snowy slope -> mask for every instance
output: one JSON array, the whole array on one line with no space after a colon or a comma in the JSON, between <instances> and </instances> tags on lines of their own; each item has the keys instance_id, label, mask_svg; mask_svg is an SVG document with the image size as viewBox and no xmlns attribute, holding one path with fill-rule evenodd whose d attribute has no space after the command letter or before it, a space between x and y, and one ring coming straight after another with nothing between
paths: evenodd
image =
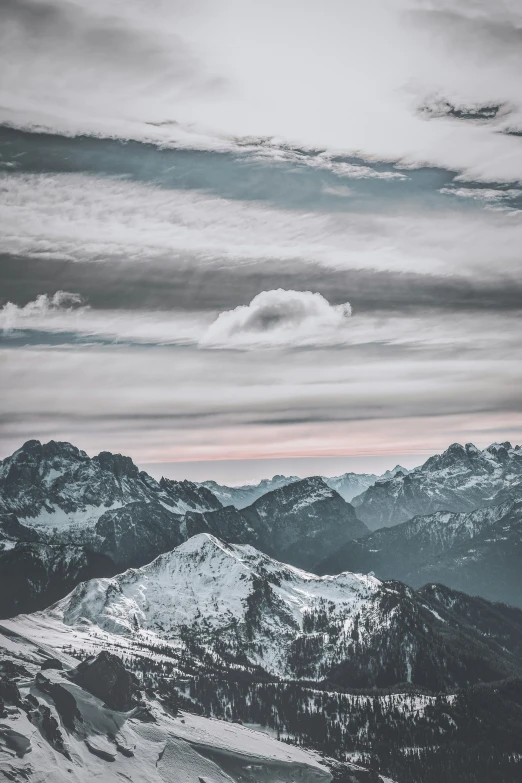
<instances>
[{"instance_id":1,"label":"snowy slope","mask_svg":"<svg viewBox=\"0 0 522 783\"><path fill-rule=\"evenodd\" d=\"M144 783L299 783L327 783L333 776L314 754L284 744L251 729L186 713L170 714L153 694L148 698L145 712L136 707L123 712L112 709L69 678L78 662L65 654L11 633L0 627L0 687L5 698L0 702L0 777L5 780L38 783L87 783L94 779L110 783ZM58 660L63 670L40 668L52 657Z\"/></svg>"}]
</instances>

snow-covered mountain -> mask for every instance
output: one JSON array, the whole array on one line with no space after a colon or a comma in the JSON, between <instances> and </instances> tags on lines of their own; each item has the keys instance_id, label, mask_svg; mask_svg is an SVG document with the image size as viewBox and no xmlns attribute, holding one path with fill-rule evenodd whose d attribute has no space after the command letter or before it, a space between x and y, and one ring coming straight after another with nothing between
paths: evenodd
<instances>
[{"instance_id":1,"label":"snow-covered mountain","mask_svg":"<svg viewBox=\"0 0 522 783\"><path fill-rule=\"evenodd\" d=\"M319 559L336 550L343 542L367 533L368 529L357 518L352 506L348 503L319 476L299 480L263 495L250 506L240 510L230 506L220 510L203 514L187 514L185 520L187 535L206 531L230 542L249 544L283 561L302 568L309 568Z\"/></svg>"},{"instance_id":2,"label":"snow-covered mountain","mask_svg":"<svg viewBox=\"0 0 522 783\"><path fill-rule=\"evenodd\" d=\"M45 445L34 439L27 442L12 455L0 462L0 513L13 513L22 524L45 532L56 528L60 531L94 526L100 517L108 510L113 511L132 503L159 503L172 513L180 515L189 510L203 511L219 508L221 504L208 489L187 481L176 482L163 478L159 483L136 466L129 457L104 451L91 459L85 452L68 443L51 441Z\"/></svg>"},{"instance_id":3,"label":"snow-covered mountain","mask_svg":"<svg viewBox=\"0 0 522 783\"><path fill-rule=\"evenodd\" d=\"M423 465L404 475L400 472L393 478L379 481L352 500L357 514L372 530L401 523L415 516L429 514L439 511L451 511L455 512L470 511L491 503L497 493L522 479L522 448L507 443L493 444L481 451L469 443L465 446L455 443L440 455L431 456Z\"/></svg>"},{"instance_id":4,"label":"snow-covered mountain","mask_svg":"<svg viewBox=\"0 0 522 783\"><path fill-rule=\"evenodd\" d=\"M363 538L349 542L317 565L315 570L320 574L335 573L347 569L367 573L371 572L384 579L397 578L417 588L429 582L440 582L456 589L497 601L502 601L522 607L522 500L514 489L515 498L496 505L484 507L471 512L441 512L417 517L395 526L378 530Z\"/></svg>"},{"instance_id":5,"label":"snow-covered mountain","mask_svg":"<svg viewBox=\"0 0 522 783\"><path fill-rule=\"evenodd\" d=\"M208 488L188 481L156 480L138 469L130 458L104 452L91 459L86 453L67 443L30 441L0 464L0 616L38 609L65 595L78 581L102 575L109 576L130 566L140 566L178 545L195 533L209 531L229 541L252 544L294 564L308 567L319 558L326 556L342 542L366 533L368 529L356 518L353 508L319 478L299 480L265 494L247 509L239 511L232 507L225 509ZM11 574L16 577L17 591L10 590Z\"/></svg>"},{"instance_id":6,"label":"snow-covered mountain","mask_svg":"<svg viewBox=\"0 0 522 783\"><path fill-rule=\"evenodd\" d=\"M181 530L181 521L186 511L206 511L221 508L221 504L208 489L187 481L176 482L164 479L158 482L137 468L129 457L104 452L92 458L71 444L51 441L46 445L34 440L26 443L11 456L0 462L0 614L4 616L41 607L63 596L79 581L101 575L111 575L132 565L141 565L182 542L186 537Z\"/></svg>"},{"instance_id":7,"label":"snow-covered mountain","mask_svg":"<svg viewBox=\"0 0 522 783\"><path fill-rule=\"evenodd\" d=\"M192 656L223 667L260 667L273 676L325 681L342 688L388 686L411 682L437 691L486 679L498 679L522 672L522 659L514 657L513 641L508 638L514 622L522 629L522 611L489 607L494 620L479 629L477 618L484 620L484 612L477 610L475 620L468 618L464 625L457 613L459 594L442 605L439 600L415 591L398 582L383 583L375 577L349 573L320 578L272 559L249 546L229 545L207 534L200 534L142 568L130 570L111 579L100 579L84 583L50 609L25 619L5 621L8 627L26 633L28 628L75 645L90 645L98 635L102 646L116 645L135 655L141 650L169 651L185 667ZM438 587L445 596L452 591Z\"/></svg>"}]
</instances>

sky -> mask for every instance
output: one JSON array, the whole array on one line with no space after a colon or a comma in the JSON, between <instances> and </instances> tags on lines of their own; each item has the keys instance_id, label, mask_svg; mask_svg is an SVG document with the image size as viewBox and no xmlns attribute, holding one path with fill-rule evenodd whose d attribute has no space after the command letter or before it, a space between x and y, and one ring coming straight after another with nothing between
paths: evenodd
<instances>
[{"instance_id":1,"label":"sky","mask_svg":"<svg viewBox=\"0 0 522 783\"><path fill-rule=\"evenodd\" d=\"M485 446L494 441L522 441L522 81L522 7L518 0L269 0L89 0L2 0L0 16L0 459L31 438L67 440L93 454L103 450L125 453L154 475L241 483L283 472L300 475L382 471L400 462L410 468L456 441Z\"/></svg>"}]
</instances>

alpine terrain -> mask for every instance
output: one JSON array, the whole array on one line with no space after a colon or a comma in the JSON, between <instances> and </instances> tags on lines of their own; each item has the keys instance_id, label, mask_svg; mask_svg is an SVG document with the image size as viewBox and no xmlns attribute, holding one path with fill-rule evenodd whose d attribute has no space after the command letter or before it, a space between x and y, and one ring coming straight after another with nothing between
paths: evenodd
<instances>
[{"instance_id":1,"label":"alpine terrain","mask_svg":"<svg viewBox=\"0 0 522 783\"><path fill-rule=\"evenodd\" d=\"M353 500L358 517L373 530L398 524L419 515L425 515L440 511L465 512L484 506L492 502L496 494L522 479L522 447L506 442L501 444L493 444L481 451L470 443L463 446L455 442L442 454L431 457L423 464L406 475L400 471L392 478L378 481Z\"/></svg>"}]
</instances>

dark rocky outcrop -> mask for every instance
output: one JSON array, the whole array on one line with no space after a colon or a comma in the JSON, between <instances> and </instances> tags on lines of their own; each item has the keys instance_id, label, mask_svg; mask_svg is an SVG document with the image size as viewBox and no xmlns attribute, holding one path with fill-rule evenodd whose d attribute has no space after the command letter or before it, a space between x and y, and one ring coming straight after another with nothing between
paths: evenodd
<instances>
[{"instance_id":1,"label":"dark rocky outcrop","mask_svg":"<svg viewBox=\"0 0 522 783\"><path fill-rule=\"evenodd\" d=\"M70 675L75 682L90 693L103 701L110 708L115 710L126 711L137 705L137 680L130 672L126 670L122 661L118 656L104 650L96 656L92 656L83 661Z\"/></svg>"}]
</instances>

